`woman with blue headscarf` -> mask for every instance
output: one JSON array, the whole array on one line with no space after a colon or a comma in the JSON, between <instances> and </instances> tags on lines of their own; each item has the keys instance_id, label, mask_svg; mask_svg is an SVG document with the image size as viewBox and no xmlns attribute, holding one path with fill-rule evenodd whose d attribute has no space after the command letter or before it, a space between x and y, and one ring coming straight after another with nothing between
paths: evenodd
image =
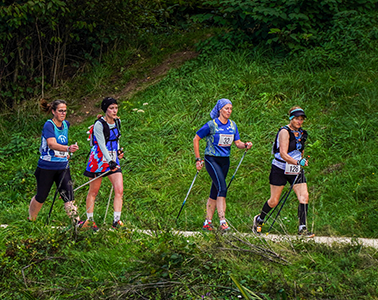
<instances>
[{"instance_id":1,"label":"woman with blue headscarf","mask_svg":"<svg viewBox=\"0 0 378 300\"><path fill-rule=\"evenodd\" d=\"M222 98L217 103L210 114L211 120L205 124L202 128L198 130L193 140L194 151L196 159L196 166L197 170L201 170L203 165L203 161L200 156L199 147L199 141L206 137L206 146L204 159L206 169L212 180L212 184L206 208L206 218L204 223L202 229L206 231L210 231L214 230L212 223L212 218L216 208L217 209L220 222L220 230L225 231L230 229L225 219L226 205L227 185L225 180L228 172L230 163L229 159L231 148L233 141L239 149L249 149L253 146L251 142L244 143L240 141L239 133L235 122L229 119L232 112L232 104L230 100Z\"/></svg>"}]
</instances>

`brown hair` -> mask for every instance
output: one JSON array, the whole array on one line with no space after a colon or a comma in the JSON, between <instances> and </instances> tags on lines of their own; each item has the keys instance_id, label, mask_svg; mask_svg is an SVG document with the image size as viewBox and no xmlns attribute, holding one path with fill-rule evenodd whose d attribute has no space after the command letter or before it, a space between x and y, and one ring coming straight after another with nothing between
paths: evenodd
<instances>
[{"instance_id":1,"label":"brown hair","mask_svg":"<svg viewBox=\"0 0 378 300\"><path fill-rule=\"evenodd\" d=\"M51 110L57 111L56 110L59 104L63 104L67 105L66 101L62 100L59 99L54 101L50 103L49 103L44 99L43 98L40 102L40 106L42 111L47 112L51 112Z\"/></svg>"},{"instance_id":2,"label":"brown hair","mask_svg":"<svg viewBox=\"0 0 378 300\"><path fill-rule=\"evenodd\" d=\"M295 106L291 108L290 109L288 113L290 117L291 112L296 109L299 109L304 110L302 108L298 106Z\"/></svg>"}]
</instances>

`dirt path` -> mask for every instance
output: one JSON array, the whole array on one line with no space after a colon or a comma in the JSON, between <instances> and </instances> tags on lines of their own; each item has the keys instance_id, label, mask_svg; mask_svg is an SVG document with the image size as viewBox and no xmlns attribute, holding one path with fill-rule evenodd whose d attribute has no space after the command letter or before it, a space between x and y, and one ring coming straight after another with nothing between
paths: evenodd
<instances>
[{"instance_id":1,"label":"dirt path","mask_svg":"<svg viewBox=\"0 0 378 300\"><path fill-rule=\"evenodd\" d=\"M151 69L148 73L148 75L141 78L135 78L130 81L118 92L107 95L118 100L119 99L125 100L131 98L135 93L143 90L150 86L155 84L162 80L169 70L171 69L180 67L183 63L198 56L198 52L188 51L183 51L171 55L161 64ZM102 97L97 97L95 98L84 98L82 103L79 109L69 116L69 120L72 124L76 124L80 123L90 116L95 116L99 113L99 109L94 105L102 101Z\"/></svg>"},{"instance_id":2,"label":"dirt path","mask_svg":"<svg viewBox=\"0 0 378 300\"><path fill-rule=\"evenodd\" d=\"M378 249L378 239L359 238L341 237L336 237L316 236L313 238L301 238L297 236L287 235L282 235L271 234L267 235L262 235L257 238L269 240L275 242L283 242L287 241L300 240L308 242L313 241L316 243L325 244L331 246L334 244L359 244L365 247L370 247ZM176 234L181 235L188 237L193 236L200 236L204 234L203 232L193 231L177 231L173 230L172 232ZM155 233L149 230L139 230L143 233L153 236L155 236ZM252 233L237 233L246 237L257 237ZM8 227L8 224L1 224L0 227L4 229Z\"/></svg>"},{"instance_id":3,"label":"dirt path","mask_svg":"<svg viewBox=\"0 0 378 300\"><path fill-rule=\"evenodd\" d=\"M341 237L316 236L313 238L302 238L298 236L288 235L279 235L273 234L257 236L252 233L237 233L246 237L250 237L252 236L277 242L290 241L294 240L313 241L317 243L326 244L330 246L334 244L334 243L339 244L359 244L365 247L372 247L378 249L378 239L359 238ZM202 235L204 232L190 231L173 231L177 234L180 234L184 236L191 236Z\"/></svg>"}]
</instances>

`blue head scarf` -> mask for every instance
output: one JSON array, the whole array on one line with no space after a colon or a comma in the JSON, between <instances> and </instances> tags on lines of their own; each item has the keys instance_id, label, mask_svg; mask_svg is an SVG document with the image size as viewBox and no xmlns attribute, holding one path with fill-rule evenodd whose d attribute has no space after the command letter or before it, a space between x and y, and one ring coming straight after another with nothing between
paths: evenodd
<instances>
[{"instance_id":1,"label":"blue head scarf","mask_svg":"<svg viewBox=\"0 0 378 300\"><path fill-rule=\"evenodd\" d=\"M220 114L219 112L225 105L230 104L232 105L232 103L229 99L223 98L218 100L216 105L214 107L210 113L210 117L213 119L214 119L220 116Z\"/></svg>"}]
</instances>

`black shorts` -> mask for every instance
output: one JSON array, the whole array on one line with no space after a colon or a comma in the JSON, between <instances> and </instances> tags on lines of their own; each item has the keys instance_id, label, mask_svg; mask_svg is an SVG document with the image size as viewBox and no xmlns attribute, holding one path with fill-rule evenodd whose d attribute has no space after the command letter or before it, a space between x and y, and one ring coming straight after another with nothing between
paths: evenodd
<instances>
[{"instance_id":1,"label":"black shorts","mask_svg":"<svg viewBox=\"0 0 378 300\"><path fill-rule=\"evenodd\" d=\"M57 188L60 184L59 192L64 202L69 202L74 200L73 189L73 185L70 173L70 169L52 170L42 169L38 167L37 168L34 174L36 178L37 182L37 193L35 197L36 201L40 203L44 203L49 193L54 182L55 182Z\"/></svg>"},{"instance_id":2,"label":"black shorts","mask_svg":"<svg viewBox=\"0 0 378 300\"><path fill-rule=\"evenodd\" d=\"M122 173L122 172L121 168L117 168L117 170L115 171L111 171L107 173L106 172L100 172L94 173L96 172L90 172L86 170L85 171L83 175L90 178L94 178L99 176L104 173L106 173L103 177L105 177L112 174L118 173Z\"/></svg>"},{"instance_id":3,"label":"black shorts","mask_svg":"<svg viewBox=\"0 0 378 300\"><path fill-rule=\"evenodd\" d=\"M276 186L285 186L288 181L291 186L297 176L298 175L286 175L284 174L285 170L281 169L274 165L272 165L270 174L269 179L270 184ZM297 179L296 184L303 183L307 183L304 173L303 169L302 171L303 172L299 174Z\"/></svg>"}]
</instances>

